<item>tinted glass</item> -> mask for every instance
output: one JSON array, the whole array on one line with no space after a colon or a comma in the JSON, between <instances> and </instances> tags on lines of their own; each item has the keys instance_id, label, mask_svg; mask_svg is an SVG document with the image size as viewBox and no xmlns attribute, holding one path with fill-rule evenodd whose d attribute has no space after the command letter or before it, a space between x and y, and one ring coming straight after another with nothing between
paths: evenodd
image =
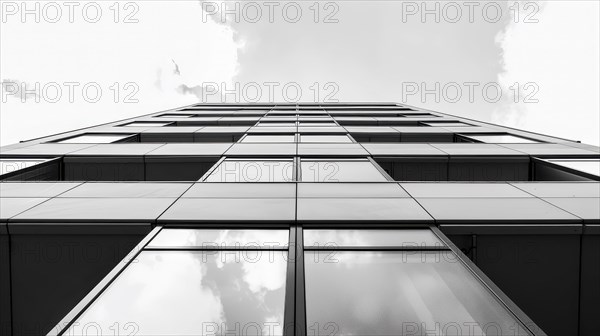
<instances>
[{"instance_id":1,"label":"tinted glass","mask_svg":"<svg viewBox=\"0 0 600 336\"><path fill-rule=\"evenodd\" d=\"M160 127L168 125L170 123L164 122L133 122L122 126L133 127Z\"/></svg>"},{"instance_id":2,"label":"tinted glass","mask_svg":"<svg viewBox=\"0 0 600 336\"><path fill-rule=\"evenodd\" d=\"M293 135L249 135L245 137L244 138L241 142L248 143L256 143L267 142L271 143L288 142L294 142L295 140L295 136Z\"/></svg>"},{"instance_id":3,"label":"tinted glass","mask_svg":"<svg viewBox=\"0 0 600 336\"><path fill-rule=\"evenodd\" d=\"M112 143L117 141L122 140L131 136L131 134L113 135L89 134L86 134L59 141L58 143Z\"/></svg>"},{"instance_id":4,"label":"tinted glass","mask_svg":"<svg viewBox=\"0 0 600 336\"><path fill-rule=\"evenodd\" d=\"M282 127L295 126L297 125L293 122L261 122L257 124L257 126L272 127Z\"/></svg>"},{"instance_id":5,"label":"tinted glass","mask_svg":"<svg viewBox=\"0 0 600 336\"><path fill-rule=\"evenodd\" d=\"M548 160L548 161L558 165L577 170L593 175L600 176L600 160L596 160L592 159L588 160L584 159L578 160Z\"/></svg>"},{"instance_id":6,"label":"tinted glass","mask_svg":"<svg viewBox=\"0 0 600 336\"><path fill-rule=\"evenodd\" d=\"M433 334L446 335L527 335L517 321L450 252L374 252L306 251L305 255L306 307L308 333L314 335L429 335Z\"/></svg>"},{"instance_id":7,"label":"tinted glass","mask_svg":"<svg viewBox=\"0 0 600 336\"><path fill-rule=\"evenodd\" d=\"M294 168L293 161L259 160L261 161L239 160L225 160L218 166L204 182L288 182L293 180L293 172Z\"/></svg>"},{"instance_id":8,"label":"tinted glass","mask_svg":"<svg viewBox=\"0 0 600 336\"><path fill-rule=\"evenodd\" d=\"M405 230L304 230L304 245L307 247L347 246L352 247L358 246L367 247L389 246L400 247L440 247L444 245L435 235L430 229L407 229Z\"/></svg>"},{"instance_id":9,"label":"tinted glass","mask_svg":"<svg viewBox=\"0 0 600 336\"><path fill-rule=\"evenodd\" d=\"M202 247L206 248L229 247L256 248L282 248L288 245L289 234L289 230L236 230L186 229L163 229L152 241L148 246L153 247Z\"/></svg>"},{"instance_id":10,"label":"tinted glass","mask_svg":"<svg viewBox=\"0 0 600 336\"><path fill-rule=\"evenodd\" d=\"M472 139L487 143L537 143L537 141L524 138L518 136L510 135L469 135L468 137Z\"/></svg>"},{"instance_id":11,"label":"tinted glass","mask_svg":"<svg viewBox=\"0 0 600 336\"><path fill-rule=\"evenodd\" d=\"M301 161L302 181L315 182L342 182L365 181L387 181L383 174L369 161Z\"/></svg>"},{"instance_id":12,"label":"tinted glass","mask_svg":"<svg viewBox=\"0 0 600 336\"><path fill-rule=\"evenodd\" d=\"M15 159L17 160L9 159L0 159L0 175L9 173L30 167L34 166L43 162L47 160L22 159Z\"/></svg>"},{"instance_id":13,"label":"tinted glass","mask_svg":"<svg viewBox=\"0 0 600 336\"><path fill-rule=\"evenodd\" d=\"M326 143L330 142L341 143L350 143L352 142L350 138L348 136L344 135L302 135L301 138L301 142L308 143Z\"/></svg>"},{"instance_id":14,"label":"tinted glass","mask_svg":"<svg viewBox=\"0 0 600 336\"><path fill-rule=\"evenodd\" d=\"M118 334L157 335L224 335L232 330L243 330L246 335L281 335L283 327L286 263L282 252L248 251L229 252L199 251L143 251L136 259L82 315L65 335L106 335L113 334L116 322L121 329Z\"/></svg>"}]
</instances>

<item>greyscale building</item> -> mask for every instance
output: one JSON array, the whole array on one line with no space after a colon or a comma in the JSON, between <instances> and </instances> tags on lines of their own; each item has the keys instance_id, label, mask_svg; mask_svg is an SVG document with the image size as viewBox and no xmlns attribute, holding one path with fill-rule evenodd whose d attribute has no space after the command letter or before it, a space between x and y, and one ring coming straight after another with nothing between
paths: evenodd
<instances>
[{"instance_id":1,"label":"greyscale building","mask_svg":"<svg viewBox=\"0 0 600 336\"><path fill-rule=\"evenodd\" d=\"M1 147L0 222L0 334L7 335L475 335L600 335L600 148L578 142L527 132L398 104L199 104Z\"/></svg>"}]
</instances>

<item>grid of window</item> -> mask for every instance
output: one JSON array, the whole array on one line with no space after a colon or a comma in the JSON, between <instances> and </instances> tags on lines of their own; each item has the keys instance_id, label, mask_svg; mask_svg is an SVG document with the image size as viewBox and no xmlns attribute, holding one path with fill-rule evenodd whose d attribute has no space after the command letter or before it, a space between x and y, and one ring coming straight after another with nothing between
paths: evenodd
<instances>
[{"instance_id":1,"label":"grid of window","mask_svg":"<svg viewBox=\"0 0 600 336\"><path fill-rule=\"evenodd\" d=\"M45 334L61 315L66 317L49 334L228 335L421 335L430 334L515 335L544 334L501 291L505 291L552 334L564 335L575 329L587 330L585 314L592 315L597 276L594 249L597 244L600 167L599 148L397 104L199 104L1 148L0 238L3 258L0 267L0 306L13 309L10 327L37 325L41 330L29 334ZM20 260L34 242L45 248L56 240L63 246L81 242L129 243L122 254L102 251L99 263L52 264L58 274L41 275ZM529 244L534 239L533 260L544 262L521 263L521 247ZM103 266L95 280L78 287L72 280ZM564 283L541 282L555 275L559 263ZM137 243L143 241L109 273L118 260ZM6 310L0 310L0 325L5 325ZM16 299L6 306L6 291ZM515 282L514 272L527 281ZM33 304L20 298L40 298ZM95 282L97 287L85 297Z\"/></svg>"},{"instance_id":2,"label":"grid of window","mask_svg":"<svg viewBox=\"0 0 600 336\"><path fill-rule=\"evenodd\" d=\"M142 243L129 261L96 287L83 308L66 321L61 331L69 335L86 335L92 324L95 332L113 329L116 323L144 335L219 335L238 331L254 335L398 335L423 334L433 331L447 333L451 330L456 333L531 335L529 331L514 313L469 270L469 265L428 227L408 229L305 229L292 227L288 229L210 229L156 228Z\"/></svg>"}]
</instances>

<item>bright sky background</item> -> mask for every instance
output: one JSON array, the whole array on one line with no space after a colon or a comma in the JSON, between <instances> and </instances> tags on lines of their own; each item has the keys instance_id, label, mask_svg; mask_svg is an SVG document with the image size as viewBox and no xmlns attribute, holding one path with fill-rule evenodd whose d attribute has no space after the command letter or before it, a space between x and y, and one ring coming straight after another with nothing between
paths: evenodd
<instances>
[{"instance_id":1,"label":"bright sky background","mask_svg":"<svg viewBox=\"0 0 600 336\"><path fill-rule=\"evenodd\" d=\"M239 101L292 101L300 88L300 101L381 101L402 103L599 145L600 141L599 1L515 1L481 2L479 6L469 7L469 2L427 1L427 8L420 8L422 1L343 1L319 2L309 1L256 3L263 14L257 18L256 5L204 1L124 1L115 6L113 1L77 2L71 15L65 2L56 2L63 14L57 19L57 9L47 2L27 1L33 12L24 16L20 1L2 1L0 36L0 79L3 83L0 110L0 145L7 145L19 141L200 102ZM38 96L14 91L22 85L32 91L39 85ZM102 89L102 95L94 102L95 88ZM35 16L35 3L39 6L39 24ZM87 96L81 91L84 86L88 87ZM222 18L221 10L231 13ZM503 95L496 99L497 88ZM103 12L96 16L98 6ZM457 8L463 12L457 18Z\"/></svg>"}]
</instances>

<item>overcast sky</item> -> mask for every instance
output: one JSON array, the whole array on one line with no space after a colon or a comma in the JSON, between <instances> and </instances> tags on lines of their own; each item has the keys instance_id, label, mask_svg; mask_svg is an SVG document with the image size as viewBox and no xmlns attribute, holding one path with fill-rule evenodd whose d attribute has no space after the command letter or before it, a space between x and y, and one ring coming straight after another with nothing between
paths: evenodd
<instances>
[{"instance_id":1,"label":"overcast sky","mask_svg":"<svg viewBox=\"0 0 600 336\"><path fill-rule=\"evenodd\" d=\"M7 145L19 141L199 102L239 101L381 101L402 103L599 145L600 132L599 1L450 2L420 1L242 2L178 1L76 2L27 2L27 8L21 7L21 2L2 1L0 40L0 75L3 85L0 121L0 145Z\"/></svg>"}]
</instances>

